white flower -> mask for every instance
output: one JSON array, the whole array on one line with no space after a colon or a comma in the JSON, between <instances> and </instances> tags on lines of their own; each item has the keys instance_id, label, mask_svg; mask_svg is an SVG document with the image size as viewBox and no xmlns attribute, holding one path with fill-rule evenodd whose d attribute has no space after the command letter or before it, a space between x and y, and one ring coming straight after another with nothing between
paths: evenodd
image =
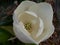
<instances>
[{"instance_id":1,"label":"white flower","mask_svg":"<svg viewBox=\"0 0 60 45\"><path fill-rule=\"evenodd\" d=\"M45 2L40 3L36 3L31 1L23 1L17 8L14 12L13 19L14 23L13 21L13 27L16 37L20 40L25 43L33 43L38 44L43 41L44 41L50 37L53 33L54 31L54 27L52 23L53 17L53 11L51 5Z\"/></svg>"}]
</instances>

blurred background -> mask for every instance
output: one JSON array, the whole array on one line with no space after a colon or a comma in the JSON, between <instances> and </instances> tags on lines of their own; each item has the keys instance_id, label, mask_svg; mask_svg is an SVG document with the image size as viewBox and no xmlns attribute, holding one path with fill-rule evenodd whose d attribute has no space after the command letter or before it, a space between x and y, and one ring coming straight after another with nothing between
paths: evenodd
<instances>
[{"instance_id":1,"label":"blurred background","mask_svg":"<svg viewBox=\"0 0 60 45\"><path fill-rule=\"evenodd\" d=\"M13 20L12 19L13 13L17 6L23 1L25 0L0 0L0 45L36 45L34 44L27 44L23 43L16 38L15 37L14 33L13 32L13 24L12 26ZM31 0L29 1L33 1L37 3L44 2L50 3L52 6L54 13L53 18L53 22L55 29L54 33L53 34L50 38L45 41L40 43L40 45L60 45L60 0ZM14 38L9 41L8 39L11 38L14 37Z\"/></svg>"}]
</instances>

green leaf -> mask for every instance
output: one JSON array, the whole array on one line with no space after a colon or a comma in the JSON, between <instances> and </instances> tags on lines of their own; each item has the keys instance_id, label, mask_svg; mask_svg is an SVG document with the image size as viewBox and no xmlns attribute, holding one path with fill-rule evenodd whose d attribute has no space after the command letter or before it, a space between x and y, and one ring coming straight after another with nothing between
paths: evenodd
<instances>
[{"instance_id":1,"label":"green leaf","mask_svg":"<svg viewBox=\"0 0 60 45\"><path fill-rule=\"evenodd\" d=\"M9 41L1 43L1 45L12 45L12 43L11 43Z\"/></svg>"},{"instance_id":2,"label":"green leaf","mask_svg":"<svg viewBox=\"0 0 60 45\"><path fill-rule=\"evenodd\" d=\"M13 35L14 35L13 28L13 26L0 26L0 27L4 29Z\"/></svg>"},{"instance_id":3,"label":"green leaf","mask_svg":"<svg viewBox=\"0 0 60 45\"><path fill-rule=\"evenodd\" d=\"M8 40L9 38L13 36L9 33L9 32L4 29L0 28L0 43L3 42L9 41Z\"/></svg>"}]
</instances>

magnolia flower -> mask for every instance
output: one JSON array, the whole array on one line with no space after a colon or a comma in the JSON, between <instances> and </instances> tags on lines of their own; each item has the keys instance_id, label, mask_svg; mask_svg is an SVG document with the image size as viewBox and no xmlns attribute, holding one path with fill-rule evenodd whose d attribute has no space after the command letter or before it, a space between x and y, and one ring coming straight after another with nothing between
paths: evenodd
<instances>
[{"instance_id":1,"label":"magnolia flower","mask_svg":"<svg viewBox=\"0 0 60 45\"><path fill-rule=\"evenodd\" d=\"M40 42L44 41L50 37L53 33L54 31L54 27L52 23L53 15L53 11L51 5L45 2L40 3L36 3L31 1L23 1L16 9L14 12L13 19L14 23L13 21L13 26L14 32L17 38L21 41L25 43L34 43L38 45Z\"/></svg>"}]
</instances>

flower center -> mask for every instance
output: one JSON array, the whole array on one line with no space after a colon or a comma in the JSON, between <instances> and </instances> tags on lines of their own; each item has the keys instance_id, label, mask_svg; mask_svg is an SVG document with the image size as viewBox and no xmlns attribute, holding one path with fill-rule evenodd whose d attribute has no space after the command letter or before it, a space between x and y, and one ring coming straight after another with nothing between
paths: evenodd
<instances>
[{"instance_id":1,"label":"flower center","mask_svg":"<svg viewBox=\"0 0 60 45\"><path fill-rule=\"evenodd\" d=\"M27 31L28 30L30 33L32 28L32 27L31 23L27 22L29 23L27 23L24 25Z\"/></svg>"}]
</instances>

